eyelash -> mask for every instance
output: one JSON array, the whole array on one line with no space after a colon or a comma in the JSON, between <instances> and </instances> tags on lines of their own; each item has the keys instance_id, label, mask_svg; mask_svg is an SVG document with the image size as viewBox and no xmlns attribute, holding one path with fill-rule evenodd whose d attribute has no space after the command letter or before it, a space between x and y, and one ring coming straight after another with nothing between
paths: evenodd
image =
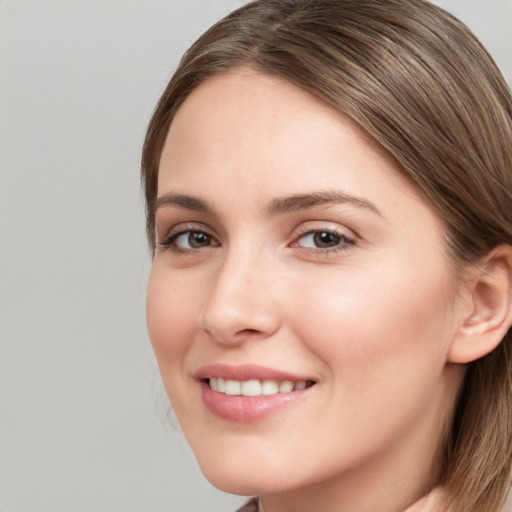
<instances>
[{"instance_id":1,"label":"eyelash","mask_svg":"<svg viewBox=\"0 0 512 512\"><path fill-rule=\"evenodd\" d=\"M296 235L293 242L288 246L301 248L311 254L331 255L346 250L356 245L356 240L338 231L330 229L308 229ZM195 225L187 225L175 232L169 233L164 240L158 242L158 245L164 249L169 249L174 252L180 254L191 254L203 248L216 247L220 245L216 240L214 236L210 235L206 230L202 229ZM314 236L317 235L329 235L339 239L333 247L302 247L299 242L309 236ZM176 241L182 236L187 235L189 236L193 234L198 235L203 235L208 238L210 243L202 247L191 248L185 249L178 246Z\"/></svg>"},{"instance_id":2,"label":"eyelash","mask_svg":"<svg viewBox=\"0 0 512 512\"><path fill-rule=\"evenodd\" d=\"M336 230L330 229L307 229L300 233L295 237L295 241L290 244L291 247L300 247L299 241L304 240L307 236L320 234L321 235L330 235L337 238L338 240L337 244L331 247L302 247L305 250L310 254L330 255L344 251L356 245L356 240Z\"/></svg>"},{"instance_id":3,"label":"eyelash","mask_svg":"<svg viewBox=\"0 0 512 512\"><path fill-rule=\"evenodd\" d=\"M205 230L195 225L186 225L181 227L178 231L173 232L171 231L163 240L158 242L158 245L164 249L169 249L176 253L183 254L187 254L195 252L201 248L184 249L178 246L176 242L181 236L189 234L204 235L211 241L216 239ZM220 244L216 243L212 246L217 246ZM211 247L211 244L204 247Z\"/></svg>"}]
</instances>

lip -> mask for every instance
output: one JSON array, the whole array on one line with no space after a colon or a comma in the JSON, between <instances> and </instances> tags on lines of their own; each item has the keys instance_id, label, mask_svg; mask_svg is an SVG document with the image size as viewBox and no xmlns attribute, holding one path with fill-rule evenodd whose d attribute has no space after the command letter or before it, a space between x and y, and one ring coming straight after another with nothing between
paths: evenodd
<instances>
[{"instance_id":1,"label":"lip","mask_svg":"<svg viewBox=\"0 0 512 512\"><path fill-rule=\"evenodd\" d=\"M283 381L284 380L296 381L309 380L316 380L308 376L302 376L262 366L247 364L237 366L222 364L213 364L201 368L195 375L196 378L201 380L213 377L243 381L254 379L258 379L262 380L266 379Z\"/></svg>"},{"instance_id":2,"label":"lip","mask_svg":"<svg viewBox=\"0 0 512 512\"><path fill-rule=\"evenodd\" d=\"M287 408L304 400L315 386L300 390L272 395L251 397L227 395L223 393L212 390L207 382L207 378L214 377L243 381L254 379L262 380L266 379L282 381L287 380L294 381L315 380L306 377L265 367L253 365L243 365L235 366L220 364L213 364L202 368L195 374L200 386L202 400L207 409L215 416L226 421L237 423L248 423L260 421Z\"/></svg>"}]
</instances>

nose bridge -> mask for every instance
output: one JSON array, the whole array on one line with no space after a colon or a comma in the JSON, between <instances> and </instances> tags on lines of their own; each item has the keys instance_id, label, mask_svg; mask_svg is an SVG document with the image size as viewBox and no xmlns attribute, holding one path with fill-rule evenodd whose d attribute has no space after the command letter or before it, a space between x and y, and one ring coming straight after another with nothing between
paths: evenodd
<instances>
[{"instance_id":1,"label":"nose bridge","mask_svg":"<svg viewBox=\"0 0 512 512\"><path fill-rule=\"evenodd\" d=\"M227 250L225 258L220 265L214 278L202 313L202 327L221 343L237 343L249 337L258 337L262 338L272 335L279 327L278 311L272 296L271 276L272 272L272 262L263 249L258 250L247 243Z\"/></svg>"}]
</instances>

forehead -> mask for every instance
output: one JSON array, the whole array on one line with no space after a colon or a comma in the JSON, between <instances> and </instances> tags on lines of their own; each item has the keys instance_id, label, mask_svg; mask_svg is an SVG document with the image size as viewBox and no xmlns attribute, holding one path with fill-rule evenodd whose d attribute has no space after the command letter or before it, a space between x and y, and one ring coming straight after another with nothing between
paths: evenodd
<instances>
[{"instance_id":1,"label":"forehead","mask_svg":"<svg viewBox=\"0 0 512 512\"><path fill-rule=\"evenodd\" d=\"M344 166L355 163L363 156L365 160L364 167L370 170L385 165L390 171L390 179L401 179L398 165L392 156L358 125L348 117L311 94L280 78L247 69L241 69L209 78L191 93L178 110L171 125L161 157L159 188L167 178L177 179L179 175L189 170L198 180L226 169L237 166L231 177L246 183L260 178L266 183L270 174L276 183L281 176L283 188L290 183L290 176L298 188L302 180L314 175L319 181L336 158ZM357 150L347 152L347 140L349 145L357 143ZM378 179L376 172L372 179ZM361 178L359 186L364 185Z\"/></svg>"}]
</instances>

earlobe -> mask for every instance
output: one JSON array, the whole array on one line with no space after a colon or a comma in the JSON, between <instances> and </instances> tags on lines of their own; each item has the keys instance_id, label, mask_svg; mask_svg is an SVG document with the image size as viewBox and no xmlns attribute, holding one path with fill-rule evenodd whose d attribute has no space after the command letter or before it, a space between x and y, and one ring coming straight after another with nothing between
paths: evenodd
<instances>
[{"instance_id":1,"label":"earlobe","mask_svg":"<svg viewBox=\"0 0 512 512\"><path fill-rule=\"evenodd\" d=\"M480 358L491 352L499 345L512 323L512 246L503 245L496 248L482 260L481 264L475 268L475 273L470 281L471 285L471 306L450 348L448 355L448 362L461 364L465 364Z\"/></svg>"}]
</instances>

